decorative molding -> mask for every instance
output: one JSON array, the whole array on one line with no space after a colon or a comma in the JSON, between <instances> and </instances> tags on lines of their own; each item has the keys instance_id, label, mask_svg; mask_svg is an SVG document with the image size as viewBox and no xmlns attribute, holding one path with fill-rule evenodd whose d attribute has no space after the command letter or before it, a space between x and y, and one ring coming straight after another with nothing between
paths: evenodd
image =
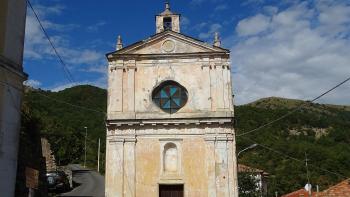
<instances>
[{"instance_id":1,"label":"decorative molding","mask_svg":"<svg viewBox=\"0 0 350 197\"><path fill-rule=\"evenodd\" d=\"M188 125L192 124L197 125L202 125L200 124L207 125L218 124L222 125L226 124L230 124L234 123L233 118L229 117L227 118L219 118L199 119L174 119L144 120L107 120L107 127L114 126L118 127L125 126L132 126L136 125L141 126L149 125L154 126L160 125L163 126L169 126L176 125L174 126L184 125Z\"/></svg>"},{"instance_id":2,"label":"decorative molding","mask_svg":"<svg viewBox=\"0 0 350 197\"><path fill-rule=\"evenodd\" d=\"M226 52L198 52L196 53L167 53L147 54L116 54L109 56L107 56L111 59L108 61L112 61L114 59L125 59L123 60L130 59L135 59L139 60L146 59L163 59L186 58L202 58L207 57L220 56L223 58L229 58L229 54Z\"/></svg>"},{"instance_id":3,"label":"decorative molding","mask_svg":"<svg viewBox=\"0 0 350 197\"><path fill-rule=\"evenodd\" d=\"M28 74L24 73L23 70L24 69L18 69L23 67L22 66L17 64L9 59L1 55L0 56L0 67L2 67L7 70L19 76L25 80L28 78Z\"/></svg>"},{"instance_id":4,"label":"decorative molding","mask_svg":"<svg viewBox=\"0 0 350 197\"><path fill-rule=\"evenodd\" d=\"M108 142L111 143L119 143L117 142L121 143L124 143L124 139L116 138L112 138L114 139L109 139Z\"/></svg>"},{"instance_id":5,"label":"decorative molding","mask_svg":"<svg viewBox=\"0 0 350 197\"><path fill-rule=\"evenodd\" d=\"M183 139L181 138L160 138L159 141L165 141L169 142L176 141L183 141Z\"/></svg>"},{"instance_id":6,"label":"decorative molding","mask_svg":"<svg viewBox=\"0 0 350 197\"><path fill-rule=\"evenodd\" d=\"M110 69L111 73L112 72L119 69L124 71L125 72L131 70L137 71L137 67L135 66L111 66Z\"/></svg>"},{"instance_id":7,"label":"decorative molding","mask_svg":"<svg viewBox=\"0 0 350 197\"><path fill-rule=\"evenodd\" d=\"M125 137L124 142L132 142L136 143L137 141L137 139L135 138L126 138Z\"/></svg>"},{"instance_id":8,"label":"decorative molding","mask_svg":"<svg viewBox=\"0 0 350 197\"><path fill-rule=\"evenodd\" d=\"M170 39L165 40L162 44L162 47L161 47L164 52L169 53L174 52L176 47L176 45L174 41Z\"/></svg>"}]
</instances>

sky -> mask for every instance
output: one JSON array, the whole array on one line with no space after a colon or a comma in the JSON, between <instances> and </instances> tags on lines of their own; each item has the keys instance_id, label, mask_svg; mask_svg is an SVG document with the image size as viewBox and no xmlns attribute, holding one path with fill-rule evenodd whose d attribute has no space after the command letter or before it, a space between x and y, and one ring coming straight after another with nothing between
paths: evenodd
<instances>
[{"instance_id":1,"label":"sky","mask_svg":"<svg viewBox=\"0 0 350 197\"><path fill-rule=\"evenodd\" d=\"M275 96L295 99L310 100L319 95L350 76L350 0L309 0L305 1L297 0L170 0L172 11L181 14L181 33L212 43L215 32L219 32L223 47L231 50L232 78L236 105L245 104L261 98ZM42 31L31 10L27 9L26 34L24 56L24 71L30 75L26 84L38 88L55 91L59 91L71 86L81 84L89 84L103 88L107 88L107 65L105 54L115 50L117 36L121 35L125 46L147 38L155 33L155 20L154 16L164 10L164 0L136 0L132 1L116 0L31 0L32 4L54 44L73 77L74 84L69 80ZM349 82L317 101L323 103L350 105L350 83Z\"/></svg>"}]
</instances>

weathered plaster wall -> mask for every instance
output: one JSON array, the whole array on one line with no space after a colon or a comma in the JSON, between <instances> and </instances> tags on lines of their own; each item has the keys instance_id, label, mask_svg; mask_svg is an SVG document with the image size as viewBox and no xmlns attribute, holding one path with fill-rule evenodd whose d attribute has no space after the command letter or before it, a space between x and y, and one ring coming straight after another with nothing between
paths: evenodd
<instances>
[{"instance_id":1,"label":"weathered plaster wall","mask_svg":"<svg viewBox=\"0 0 350 197\"><path fill-rule=\"evenodd\" d=\"M234 185L236 180L234 179L235 161L234 151L233 131L230 126L208 125L159 125L155 126L150 125L127 127L115 127L108 131L106 165L106 184L106 195L111 196L118 194L125 194L125 196L132 196L153 197L158 195L158 190L159 184L184 184L185 192L185 196L196 197L201 197L205 196L212 197L229 197L234 196ZM178 163L176 172L165 172L164 147L170 143L175 144L177 149L177 161Z\"/></svg>"},{"instance_id":2,"label":"weathered plaster wall","mask_svg":"<svg viewBox=\"0 0 350 197\"><path fill-rule=\"evenodd\" d=\"M15 63L16 69L22 70L23 53L24 43L24 34L25 34L24 30L25 26L26 10L26 0L1 0L3 1L7 1L7 8L4 13L7 13L6 20L3 31L5 32L4 37L5 38L3 42L4 44L3 50L1 54Z\"/></svg>"},{"instance_id":3,"label":"weathered plaster wall","mask_svg":"<svg viewBox=\"0 0 350 197\"><path fill-rule=\"evenodd\" d=\"M0 186L1 196L7 197L14 196L15 183L16 179L17 161L17 156L19 139L20 119L20 114L22 91L22 78L16 74L0 66L0 133Z\"/></svg>"},{"instance_id":4,"label":"weathered plaster wall","mask_svg":"<svg viewBox=\"0 0 350 197\"><path fill-rule=\"evenodd\" d=\"M7 9L8 5L7 4L7 0L4 0L0 1L0 54L3 54L3 52L5 45L5 39L6 31L5 31L7 19Z\"/></svg>"},{"instance_id":5,"label":"weathered plaster wall","mask_svg":"<svg viewBox=\"0 0 350 197\"><path fill-rule=\"evenodd\" d=\"M178 59L133 61L112 63L109 79L109 91L108 118L111 119L165 118L209 116L216 117L232 117L233 112L231 82L229 64L228 59L219 59L199 58L197 59ZM186 88L189 94L187 104L175 114L168 114L159 109L152 101L151 94L153 89L166 80L172 80L177 82ZM112 98L114 102L110 102Z\"/></svg>"},{"instance_id":6,"label":"weathered plaster wall","mask_svg":"<svg viewBox=\"0 0 350 197\"><path fill-rule=\"evenodd\" d=\"M2 197L10 197L14 196L16 177L18 144L19 140L20 118L21 101L23 88L22 84L26 77L22 70L23 47L26 11L26 0L1 0L0 7L0 89L0 189Z\"/></svg>"},{"instance_id":7,"label":"weathered plaster wall","mask_svg":"<svg viewBox=\"0 0 350 197\"><path fill-rule=\"evenodd\" d=\"M108 83L108 96L106 174L106 196L126 196L131 197L140 196L145 197L158 196L159 184L184 184L185 196L196 197L206 196L211 197L238 197L236 171L234 131L232 127L233 117L233 107L229 52L223 49L206 44L180 34L166 31L142 42L125 49L121 49L114 54L109 54ZM172 114L164 113L152 100L152 91L162 83L169 80L174 81L187 89L188 95L188 101L180 110ZM167 152L167 147L171 147L171 151Z\"/></svg>"}]
</instances>

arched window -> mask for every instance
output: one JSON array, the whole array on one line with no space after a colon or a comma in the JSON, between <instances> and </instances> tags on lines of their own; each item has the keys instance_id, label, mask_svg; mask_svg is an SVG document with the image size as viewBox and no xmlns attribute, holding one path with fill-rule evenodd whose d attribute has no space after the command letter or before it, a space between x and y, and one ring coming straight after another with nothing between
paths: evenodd
<instances>
[{"instance_id":1,"label":"arched window","mask_svg":"<svg viewBox=\"0 0 350 197\"><path fill-rule=\"evenodd\" d=\"M152 99L154 103L164 111L167 112L171 114L176 112L185 105L188 99L188 94L186 89L179 84L173 81L166 81L161 84L156 88L154 90L152 94Z\"/></svg>"},{"instance_id":2,"label":"arched window","mask_svg":"<svg viewBox=\"0 0 350 197\"><path fill-rule=\"evenodd\" d=\"M178 171L178 151L176 145L173 143L168 143L164 146L163 161L163 168L165 172L168 172L173 173Z\"/></svg>"}]
</instances>

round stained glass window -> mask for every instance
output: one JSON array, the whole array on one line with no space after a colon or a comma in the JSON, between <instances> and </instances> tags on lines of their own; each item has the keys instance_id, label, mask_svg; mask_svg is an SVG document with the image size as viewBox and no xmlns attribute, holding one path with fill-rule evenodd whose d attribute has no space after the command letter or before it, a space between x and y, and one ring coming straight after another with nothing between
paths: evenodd
<instances>
[{"instance_id":1,"label":"round stained glass window","mask_svg":"<svg viewBox=\"0 0 350 197\"><path fill-rule=\"evenodd\" d=\"M188 94L186 89L179 84L173 81L167 81L158 86L153 92L152 95L153 102L164 111L171 114L176 112L185 105L188 99Z\"/></svg>"}]
</instances>

